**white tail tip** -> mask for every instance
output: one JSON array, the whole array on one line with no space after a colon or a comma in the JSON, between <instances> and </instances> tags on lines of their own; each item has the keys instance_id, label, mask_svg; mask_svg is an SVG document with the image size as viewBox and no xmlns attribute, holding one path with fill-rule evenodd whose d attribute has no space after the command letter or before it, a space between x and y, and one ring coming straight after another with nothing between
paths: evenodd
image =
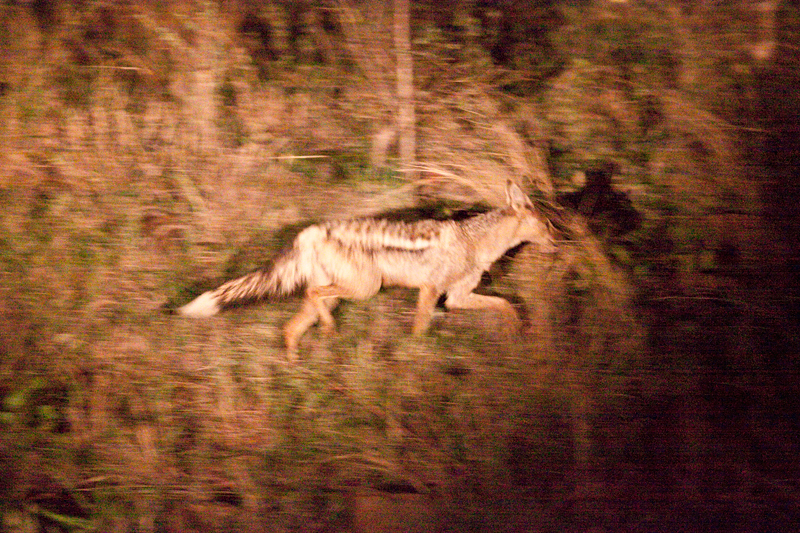
<instances>
[{"instance_id":1,"label":"white tail tip","mask_svg":"<svg viewBox=\"0 0 800 533\"><path fill-rule=\"evenodd\" d=\"M177 310L178 313L185 316L200 318L213 316L219 312L220 308L211 292L205 292L195 299Z\"/></svg>"}]
</instances>

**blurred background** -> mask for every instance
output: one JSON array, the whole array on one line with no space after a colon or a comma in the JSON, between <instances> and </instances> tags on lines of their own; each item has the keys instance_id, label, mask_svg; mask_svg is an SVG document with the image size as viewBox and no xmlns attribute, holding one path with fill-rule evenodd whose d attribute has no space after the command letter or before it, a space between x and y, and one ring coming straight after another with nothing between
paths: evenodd
<instances>
[{"instance_id":1,"label":"blurred background","mask_svg":"<svg viewBox=\"0 0 800 533\"><path fill-rule=\"evenodd\" d=\"M619 0L219 1L6 0L0 2L0 522L0 532L463 531L796 531L800 529L800 413L798 409L798 199L800 6L794 1ZM511 338L492 314L438 311L427 337L409 337L416 291L389 288L367 302L346 302L337 311L340 336L326 340L314 328L302 339L299 364L286 366L279 329L300 305L297 297L234 310L208 320L188 320L165 313L218 283L265 264L304 226L320 220L395 213L444 218L501 205L507 178L520 183L559 230L561 242L554 257L523 245L486 273L479 291L509 298L525 320L524 334Z\"/></svg>"}]
</instances>

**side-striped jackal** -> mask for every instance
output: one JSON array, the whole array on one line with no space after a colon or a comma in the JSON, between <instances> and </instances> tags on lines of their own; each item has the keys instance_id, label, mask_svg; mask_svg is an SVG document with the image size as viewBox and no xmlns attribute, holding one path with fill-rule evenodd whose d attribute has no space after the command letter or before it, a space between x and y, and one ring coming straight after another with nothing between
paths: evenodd
<instances>
[{"instance_id":1,"label":"side-striped jackal","mask_svg":"<svg viewBox=\"0 0 800 533\"><path fill-rule=\"evenodd\" d=\"M506 189L507 204L503 207L463 220L403 222L372 218L332 221L310 226L298 235L290 248L277 258L271 268L260 269L203 294L178 310L181 315L206 318L233 304L260 299L267 296L289 294L305 284L305 297L300 312L284 326L285 343L291 358L296 353L300 337L318 320L324 332L334 332L335 324L331 312L340 299L366 299L375 295L382 286L400 286L420 289L412 333L419 335L428 329L434 308L440 296L446 293L445 306L449 308L497 310L512 326L518 326L520 318L506 299L472 293L483 273L508 250L523 242L534 242L547 252L555 250L550 223L535 210L530 200L517 185L509 180Z\"/></svg>"}]
</instances>

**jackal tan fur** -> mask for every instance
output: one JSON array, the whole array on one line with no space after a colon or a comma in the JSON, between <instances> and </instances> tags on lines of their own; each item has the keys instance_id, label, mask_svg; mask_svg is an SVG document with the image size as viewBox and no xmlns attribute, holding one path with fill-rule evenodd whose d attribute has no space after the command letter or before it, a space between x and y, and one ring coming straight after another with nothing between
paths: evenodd
<instances>
[{"instance_id":1,"label":"jackal tan fur","mask_svg":"<svg viewBox=\"0 0 800 533\"><path fill-rule=\"evenodd\" d=\"M270 295L286 295L304 285L306 289L302 309L284 327L285 344L291 357L296 354L300 338L318 320L324 332L333 333L335 325L331 312L340 299L367 299L377 294L381 286L400 286L420 289L412 333L419 335L428 330L434 307L441 295L446 294L445 305L448 309L488 309L497 311L513 326L518 326L519 319L512 305L505 299L472 293L483 273L508 250L523 242L533 242L549 253L554 250L551 226L545 218L535 211L531 202L518 186L509 180L506 189L507 202L505 207L463 220L403 222L372 218L332 221L308 227L297 236L291 248L277 258L271 269L260 269L203 294L177 311L181 314L194 317L208 317L233 304L260 299Z\"/></svg>"}]
</instances>

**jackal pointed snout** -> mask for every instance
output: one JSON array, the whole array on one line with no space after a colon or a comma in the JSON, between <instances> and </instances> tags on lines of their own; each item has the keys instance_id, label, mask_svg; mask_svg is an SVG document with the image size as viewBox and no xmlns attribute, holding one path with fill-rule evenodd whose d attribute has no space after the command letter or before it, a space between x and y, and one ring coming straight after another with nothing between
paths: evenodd
<instances>
[{"instance_id":1,"label":"jackal pointed snout","mask_svg":"<svg viewBox=\"0 0 800 533\"><path fill-rule=\"evenodd\" d=\"M539 249L542 253L549 254L554 254L558 252L558 248L556 239L554 235L550 233L541 241L539 245Z\"/></svg>"},{"instance_id":2,"label":"jackal pointed snout","mask_svg":"<svg viewBox=\"0 0 800 533\"><path fill-rule=\"evenodd\" d=\"M563 239L563 235L560 231L556 229L552 222L548 219L546 220L547 234L546 242L543 243L541 249L542 253L553 254L559 251L558 242Z\"/></svg>"}]
</instances>

